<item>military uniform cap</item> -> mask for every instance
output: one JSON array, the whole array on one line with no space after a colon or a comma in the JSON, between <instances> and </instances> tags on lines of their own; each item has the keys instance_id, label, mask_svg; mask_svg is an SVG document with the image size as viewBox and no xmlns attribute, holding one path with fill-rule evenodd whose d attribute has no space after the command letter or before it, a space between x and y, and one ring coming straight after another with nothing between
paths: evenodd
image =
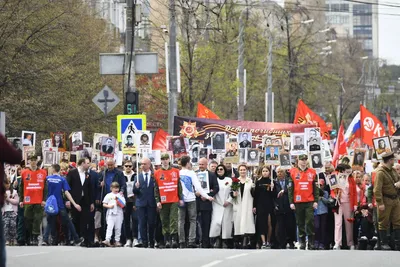
<instances>
[{"instance_id":1,"label":"military uniform cap","mask_svg":"<svg viewBox=\"0 0 400 267\"><path fill-rule=\"evenodd\" d=\"M386 152L382 154L382 158L385 160L387 160L395 157L394 154L394 152Z\"/></svg>"}]
</instances>

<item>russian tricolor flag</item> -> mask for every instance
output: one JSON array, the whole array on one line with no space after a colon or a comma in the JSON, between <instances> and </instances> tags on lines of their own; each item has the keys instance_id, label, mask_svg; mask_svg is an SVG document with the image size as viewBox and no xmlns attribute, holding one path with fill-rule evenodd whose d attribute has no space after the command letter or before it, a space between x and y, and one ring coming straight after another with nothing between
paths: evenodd
<instances>
[{"instance_id":1,"label":"russian tricolor flag","mask_svg":"<svg viewBox=\"0 0 400 267\"><path fill-rule=\"evenodd\" d=\"M121 207L122 208L124 208L126 204L125 198L122 196L118 196L117 195L116 200L117 205Z\"/></svg>"},{"instance_id":2,"label":"russian tricolor flag","mask_svg":"<svg viewBox=\"0 0 400 267\"><path fill-rule=\"evenodd\" d=\"M351 144L354 139L357 138L361 138L361 120L360 122L361 115L360 110L353 119L345 133L345 140L347 144Z\"/></svg>"}]
</instances>

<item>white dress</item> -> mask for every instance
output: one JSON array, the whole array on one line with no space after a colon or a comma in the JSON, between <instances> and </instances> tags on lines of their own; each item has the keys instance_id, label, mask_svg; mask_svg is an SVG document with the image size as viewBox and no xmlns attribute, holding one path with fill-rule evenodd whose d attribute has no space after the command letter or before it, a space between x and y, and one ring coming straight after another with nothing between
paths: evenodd
<instances>
[{"instance_id":1,"label":"white dress","mask_svg":"<svg viewBox=\"0 0 400 267\"><path fill-rule=\"evenodd\" d=\"M254 234L255 232L255 228L254 215L252 210L253 208L253 196L251 195L251 191L253 183L251 179L247 178L245 182L244 193L241 197L240 187L238 190L238 195L234 201L233 199L233 215L235 235Z\"/></svg>"},{"instance_id":2,"label":"white dress","mask_svg":"<svg viewBox=\"0 0 400 267\"><path fill-rule=\"evenodd\" d=\"M233 213L232 198L230 195L232 180L230 177L226 177L223 179L218 178L219 190L218 194L214 196L214 200L212 204L213 208L212 214L212 218L209 237L219 237L222 230L222 239L228 239L232 238L233 217ZM223 206L226 201L230 203L227 207Z\"/></svg>"}]
</instances>

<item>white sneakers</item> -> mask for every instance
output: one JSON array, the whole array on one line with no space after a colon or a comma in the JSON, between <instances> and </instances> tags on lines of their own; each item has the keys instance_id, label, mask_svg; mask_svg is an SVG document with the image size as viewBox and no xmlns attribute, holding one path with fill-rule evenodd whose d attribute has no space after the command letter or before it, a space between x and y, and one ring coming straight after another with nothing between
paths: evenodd
<instances>
[{"instance_id":1,"label":"white sneakers","mask_svg":"<svg viewBox=\"0 0 400 267\"><path fill-rule=\"evenodd\" d=\"M129 238L124 246L125 247L131 247L132 246L132 242Z\"/></svg>"},{"instance_id":2,"label":"white sneakers","mask_svg":"<svg viewBox=\"0 0 400 267\"><path fill-rule=\"evenodd\" d=\"M335 244L335 247L334 245L333 250L340 250L340 245L339 244Z\"/></svg>"},{"instance_id":3,"label":"white sneakers","mask_svg":"<svg viewBox=\"0 0 400 267\"><path fill-rule=\"evenodd\" d=\"M350 250L355 250L355 246L353 245L351 245L350 248Z\"/></svg>"},{"instance_id":4,"label":"white sneakers","mask_svg":"<svg viewBox=\"0 0 400 267\"><path fill-rule=\"evenodd\" d=\"M132 246L135 247L139 244L138 240L135 238L133 241L133 242Z\"/></svg>"}]
</instances>

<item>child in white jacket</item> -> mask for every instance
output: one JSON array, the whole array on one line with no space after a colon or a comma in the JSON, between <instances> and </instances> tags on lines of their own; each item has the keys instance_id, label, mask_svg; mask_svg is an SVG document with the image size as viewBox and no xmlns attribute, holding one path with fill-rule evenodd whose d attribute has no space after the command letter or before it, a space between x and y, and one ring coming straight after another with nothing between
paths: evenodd
<instances>
[{"instance_id":1,"label":"child in white jacket","mask_svg":"<svg viewBox=\"0 0 400 267\"><path fill-rule=\"evenodd\" d=\"M16 230L17 212L18 208L19 198L17 191L13 189L9 180L5 179L4 183L4 187L6 191L4 196L5 200L4 205L1 210L3 218L4 231L5 235L6 245L13 245L16 241Z\"/></svg>"},{"instance_id":2,"label":"child in white jacket","mask_svg":"<svg viewBox=\"0 0 400 267\"><path fill-rule=\"evenodd\" d=\"M123 220L123 207L125 204L125 200L123 195L119 193L120 185L116 182L111 183L111 193L106 195L103 201L103 207L108 209L106 215L107 228L106 233L106 239L102 243L107 246L110 246L110 242L113 231L115 228L115 247L121 247L120 239Z\"/></svg>"}]
</instances>

